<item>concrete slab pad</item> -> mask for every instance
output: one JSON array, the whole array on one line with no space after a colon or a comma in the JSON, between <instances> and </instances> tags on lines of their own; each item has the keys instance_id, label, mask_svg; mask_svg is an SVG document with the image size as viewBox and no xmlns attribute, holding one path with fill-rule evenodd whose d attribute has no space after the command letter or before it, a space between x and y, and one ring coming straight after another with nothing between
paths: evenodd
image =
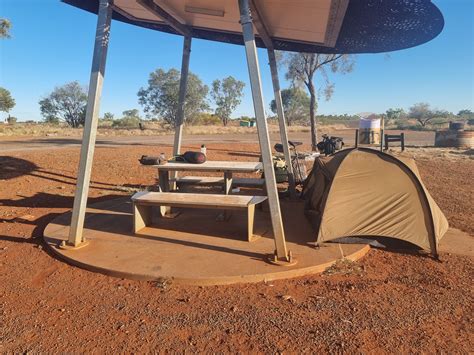
<instances>
[{"instance_id":1,"label":"concrete slab pad","mask_svg":"<svg viewBox=\"0 0 474 355\"><path fill-rule=\"evenodd\" d=\"M44 239L51 250L61 258L72 264L89 270L123 278L146 280L156 280L171 279L172 282L197 285L213 285L246 282L257 282L296 277L322 272L340 258L355 260L366 254L371 249L367 245L327 243L318 248L314 246L316 235L304 215L302 202L282 201L282 211L288 248L297 260L297 264L293 266L280 266L269 264L268 259L275 249L270 226L270 215L266 212L256 211L255 222L255 232L262 237L253 242L247 242L247 221L245 212L235 211L229 221L215 221L219 211L211 210L185 209L177 218L171 219L155 218L153 226L145 228L135 236L132 231L133 225L132 207L129 196L92 205L87 211L85 222L84 236L90 242L88 246L77 250L64 250L57 247L61 242L67 239L71 214L67 213L60 216L51 222L44 231Z\"/></svg>"}]
</instances>

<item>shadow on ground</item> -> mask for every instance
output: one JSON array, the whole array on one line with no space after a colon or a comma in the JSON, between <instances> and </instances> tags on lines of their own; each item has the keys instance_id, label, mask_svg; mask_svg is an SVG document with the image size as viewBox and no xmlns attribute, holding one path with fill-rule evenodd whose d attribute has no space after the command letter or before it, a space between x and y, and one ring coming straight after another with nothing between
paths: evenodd
<instances>
[{"instance_id":1,"label":"shadow on ground","mask_svg":"<svg viewBox=\"0 0 474 355\"><path fill-rule=\"evenodd\" d=\"M0 179L7 180L19 177L25 175L30 174L38 169L37 165L29 161L22 159L14 157L8 156L0 156Z\"/></svg>"}]
</instances>

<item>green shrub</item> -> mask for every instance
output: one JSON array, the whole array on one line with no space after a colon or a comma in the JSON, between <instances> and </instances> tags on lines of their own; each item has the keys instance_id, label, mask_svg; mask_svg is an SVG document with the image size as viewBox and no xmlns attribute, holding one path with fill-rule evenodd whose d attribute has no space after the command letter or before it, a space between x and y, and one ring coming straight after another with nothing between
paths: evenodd
<instances>
[{"instance_id":1,"label":"green shrub","mask_svg":"<svg viewBox=\"0 0 474 355\"><path fill-rule=\"evenodd\" d=\"M118 120L114 120L112 124L112 127L117 128L137 128L139 127L140 119L137 117L122 117L124 118Z\"/></svg>"},{"instance_id":2,"label":"green shrub","mask_svg":"<svg viewBox=\"0 0 474 355\"><path fill-rule=\"evenodd\" d=\"M112 119L99 119L98 126L102 128L108 128L113 126L114 122L114 120Z\"/></svg>"},{"instance_id":3,"label":"green shrub","mask_svg":"<svg viewBox=\"0 0 474 355\"><path fill-rule=\"evenodd\" d=\"M17 118L12 116L9 116L7 119L8 124L12 125L16 124L17 120Z\"/></svg>"},{"instance_id":4,"label":"green shrub","mask_svg":"<svg viewBox=\"0 0 474 355\"><path fill-rule=\"evenodd\" d=\"M218 125L222 124L222 122L219 117L213 114L207 113L201 113L197 115L192 119L188 120L187 124L192 125Z\"/></svg>"}]
</instances>

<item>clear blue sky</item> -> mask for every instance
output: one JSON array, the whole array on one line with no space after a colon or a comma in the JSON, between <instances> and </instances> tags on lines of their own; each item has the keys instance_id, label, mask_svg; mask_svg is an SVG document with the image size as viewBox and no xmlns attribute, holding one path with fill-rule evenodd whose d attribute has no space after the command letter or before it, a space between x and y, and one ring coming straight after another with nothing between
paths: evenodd
<instances>
[{"instance_id":1,"label":"clear blue sky","mask_svg":"<svg viewBox=\"0 0 474 355\"><path fill-rule=\"evenodd\" d=\"M318 112L323 114L371 112L382 112L391 107L407 107L417 102L427 102L435 107L455 112L465 108L474 109L474 32L473 28L474 0L433 0L443 13L446 22L444 31L431 42L415 48L386 54L359 55L354 72L344 76L337 75L332 78L336 86L334 95L331 101L320 100ZM96 16L62 3L58 0L0 0L0 17L9 18L13 24L12 39L0 41L0 85L10 90L17 104L11 114L22 120L41 120L38 101L56 86L75 80L88 85L96 21ZM119 116L124 109L139 108L136 95L139 88L146 85L149 73L157 68L180 68L182 41L181 37L156 32L113 21L101 110L102 113L109 111ZM253 115L253 110L243 47L194 39L190 69L209 85L213 79L231 75L246 82L245 97L233 116ZM266 106L272 98L271 82L265 52L259 50ZM287 82L282 82L283 87L288 86Z\"/></svg>"}]
</instances>

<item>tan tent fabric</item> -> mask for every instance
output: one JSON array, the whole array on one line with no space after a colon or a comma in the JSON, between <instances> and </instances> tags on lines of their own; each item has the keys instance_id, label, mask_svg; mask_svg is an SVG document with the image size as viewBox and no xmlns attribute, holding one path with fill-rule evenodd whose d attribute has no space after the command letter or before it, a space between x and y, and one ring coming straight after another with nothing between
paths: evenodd
<instances>
[{"instance_id":1,"label":"tan tent fabric","mask_svg":"<svg viewBox=\"0 0 474 355\"><path fill-rule=\"evenodd\" d=\"M323 242L350 236L383 236L405 240L431 252L436 256L438 243L448 229L448 223L445 217L422 183L414 160L409 158L399 158L371 149L360 148L343 150L330 157L317 159L312 172L306 181L303 193L307 215L318 229L317 242Z\"/></svg>"}]
</instances>

